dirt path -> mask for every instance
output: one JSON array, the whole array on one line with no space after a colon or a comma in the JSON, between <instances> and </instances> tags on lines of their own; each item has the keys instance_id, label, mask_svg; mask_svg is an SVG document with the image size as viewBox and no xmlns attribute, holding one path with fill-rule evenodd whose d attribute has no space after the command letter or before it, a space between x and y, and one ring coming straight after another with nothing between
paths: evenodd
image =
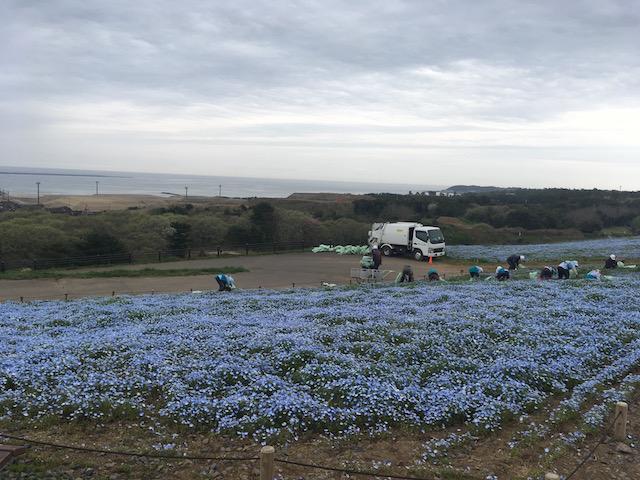
<instances>
[{"instance_id":1,"label":"dirt path","mask_svg":"<svg viewBox=\"0 0 640 480\"><path fill-rule=\"evenodd\" d=\"M331 254L291 253L287 254L255 256L244 256L171 262L159 264L146 264L111 267L121 269L133 269L152 268L156 269L209 268L228 266L244 267L250 271L233 274L239 287L244 289L267 288L276 289L293 287L318 287L324 282L339 284L350 284L350 269L358 267L360 257ZM64 298L65 292L71 298L129 293L133 294L157 292L183 292L193 290L209 290L217 288L211 274L175 277L134 277L82 279L66 278L62 279L0 280L0 300L41 299ZM419 262L404 258L384 258L382 268L393 271L386 279L392 282L405 265L411 265L417 278L423 278L430 267L427 262ZM443 275L449 277L466 272L466 266L459 263L437 260L433 266ZM90 270L101 270L106 268L93 268Z\"/></svg>"}]
</instances>

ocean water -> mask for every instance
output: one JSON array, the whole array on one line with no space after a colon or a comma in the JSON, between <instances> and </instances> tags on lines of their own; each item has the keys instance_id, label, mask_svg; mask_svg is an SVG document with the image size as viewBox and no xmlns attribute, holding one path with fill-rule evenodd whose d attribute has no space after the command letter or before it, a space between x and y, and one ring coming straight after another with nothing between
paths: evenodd
<instances>
[{"instance_id":1,"label":"ocean water","mask_svg":"<svg viewBox=\"0 0 640 480\"><path fill-rule=\"evenodd\" d=\"M169 194L184 195L187 186L189 195L198 196L208 196L245 197L286 197L294 193L351 193L355 194L374 193L407 193L411 191L441 190L447 187L417 184L416 185L330 181L276 179L147 173L99 171L17 167L0 167L0 188L12 196L23 197L35 197L37 189L36 183L40 181L40 195L88 195L96 193L96 181L99 194L140 194L163 195Z\"/></svg>"}]
</instances>

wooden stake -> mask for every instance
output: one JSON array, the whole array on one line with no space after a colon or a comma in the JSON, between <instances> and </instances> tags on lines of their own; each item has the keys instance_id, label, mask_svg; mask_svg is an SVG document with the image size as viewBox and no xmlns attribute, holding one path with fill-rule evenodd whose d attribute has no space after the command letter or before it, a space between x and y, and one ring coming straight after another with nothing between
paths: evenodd
<instances>
[{"instance_id":1,"label":"wooden stake","mask_svg":"<svg viewBox=\"0 0 640 480\"><path fill-rule=\"evenodd\" d=\"M260 480L273 480L274 474L274 463L275 451L274 447L270 446L266 446L261 448L260 455Z\"/></svg>"},{"instance_id":2,"label":"wooden stake","mask_svg":"<svg viewBox=\"0 0 640 480\"><path fill-rule=\"evenodd\" d=\"M628 404L624 402L617 402L615 408L615 413L614 434L614 438L619 441L624 441L627 439L626 433L626 429L628 417Z\"/></svg>"}]
</instances>

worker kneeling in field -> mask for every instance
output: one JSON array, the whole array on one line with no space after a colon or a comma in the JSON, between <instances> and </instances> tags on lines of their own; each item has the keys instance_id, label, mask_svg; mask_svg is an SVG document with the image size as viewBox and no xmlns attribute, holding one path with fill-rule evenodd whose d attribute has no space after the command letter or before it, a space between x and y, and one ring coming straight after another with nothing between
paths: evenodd
<instances>
[{"instance_id":1,"label":"worker kneeling in field","mask_svg":"<svg viewBox=\"0 0 640 480\"><path fill-rule=\"evenodd\" d=\"M432 268L428 271L427 276L427 280L430 281L439 281L440 279L440 277L436 269L434 268Z\"/></svg>"},{"instance_id":2,"label":"worker kneeling in field","mask_svg":"<svg viewBox=\"0 0 640 480\"><path fill-rule=\"evenodd\" d=\"M595 269L586 274L585 278L589 280L600 280L602 279L602 275L600 270L599 269Z\"/></svg>"},{"instance_id":3,"label":"worker kneeling in field","mask_svg":"<svg viewBox=\"0 0 640 480\"><path fill-rule=\"evenodd\" d=\"M396 283L414 282L414 274L410 265L405 265L402 271L398 275L396 279Z\"/></svg>"},{"instance_id":4,"label":"worker kneeling in field","mask_svg":"<svg viewBox=\"0 0 640 480\"><path fill-rule=\"evenodd\" d=\"M509 270L516 270L525 259L524 255L514 255L516 254L512 255L507 258L507 262L509 266Z\"/></svg>"},{"instance_id":5,"label":"worker kneeling in field","mask_svg":"<svg viewBox=\"0 0 640 480\"><path fill-rule=\"evenodd\" d=\"M232 276L224 274L218 274L215 278L219 286L219 291L230 291L236 288L235 282Z\"/></svg>"},{"instance_id":6,"label":"worker kneeling in field","mask_svg":"<svg viewBox=\"0 0 640 480\"><path fill-rule=\"evenodd\" d=\"M615 254L612 254L606 259L605 264L605 269L615 269L619 267L618 262Z\"/></svg>"},{"instance_id":7,"label":"worker kneeling in field","mask_svg":"<svg viewBox=\"0 0 640 480\"><path fill-rule=\"evenodd\" d=\"M578 261L572 260L574 261L564 261L558 265L557 269L558 271L558 279L569 279L572 273L577 274L577 270L579 266Z\"/></svg>"},{"instance_id":8,"label":"worker kneeling in field","mask_svg":"<svg viewBox=\"0 0 640 480\"><path fill-rule=\"evenodd\" d=\"M479 278L481 273L483 273L483 268L479 266L475 265L469 268L469 274L471 279L477 279Z\"/></svg>"},{"instance_id":9,"label":"worker kneeling in field","mask_svg":"<svg viewBox=\"0 0 640 480\"><path fill-rule=\"evenodd\" d=\"M538 278L541 280L551 280L553 277L555 273L555 268L550 266L545 266L541 271L539 274Z\"/></svg>"},{"instance_id":10,"label":"worker kneeling in field","mask_svg":"<svg viewBox=\"0 0 640 480\"><path fill-rule=\"evenodd\" d=\"M509 279L510 277L510 271L501 266L498 266L496 269L495 278L499 281L504 281Z\"/></svg>"}]
</instances>

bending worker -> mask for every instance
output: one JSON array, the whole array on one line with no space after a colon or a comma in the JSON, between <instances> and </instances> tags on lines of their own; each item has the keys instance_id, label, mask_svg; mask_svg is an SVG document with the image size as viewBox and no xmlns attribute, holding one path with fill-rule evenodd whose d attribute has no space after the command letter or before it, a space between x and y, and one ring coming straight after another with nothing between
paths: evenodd
<instances>
[{"instance_id":1,"label":"bending worker","mask_svg":"<svg viewBox=\"0 0 640 480\"><path fill-rule=\"evenodd\" d=\"M604 268L607 269L614 269L618 268L618 262L615 254L612 254L606 259Z\"/></svg>"},{"instance_id":2,"label":"bending worker","mask_svg":"<svg viewBox=\"0 0 640 480\"><path fill-rule=\"evenodd\" d=\"M439 275L436 269L434 268L432 268L428 271L427 276L427 280L430 281L439 281L440 279Z\"/></svg>"},{"instance_id":3,"label":"bending worker","mask_svg":"<svg viewBox=\"0 0 640 480\"><path fill-rule=\"evenodd\" d=\"M551 280L556 272L554 267L549 266L545 266L541 271L539 274L538 278L541 280Z\"/></svg>"},{"instance_id":4,"label":"bending worker","mask_svg":"<svg viewBox=\"0 0 640 480\"><path fill-rule=\"evenodd\" d=\"M579 266L578 262L574 260L570 261L564 261L558 265L557 269L558 271L558 279L569 279L572 272L577 276L577 270Z\"/></svg>"},{"instance_id":5,"label":"bending worker","mask_svg":"<svg viewBox=\"0 0 640 480\"><path fill-rule=\"evenodd\" d=\"M230 291L236 288L235 282L233 278L229 275L223 274L218 274L215 278L219 286L219 291Z\"/></svg>"},{"instance_id":6,"label":"bending worker","mask_svg":"<svg viewBox=\"0 0 640 480\"><path fill-rule=\"evenodd\" d=\"M495 278L499 281L504 281L509 279L510 277L510 271L501 266L498 266L496 269Z\"/></svg>"},{"instance_id":7,"label":"bending worker","mask_svg":"<svg viewBox=\"0 0 640 480\"><path fill-rule=\"evenodd\" d=\"M520 265L520 263L524 261L525 259L524 255L514 255L516 254L512 255L507 258L507 262L509 266L509 270L517 270Z\"/></svg>"},{"instance_id":8,"label":"bending worker","mask_svg":"<svg viewBox=\"0 0 640 480\"><path fill-rule=\"evenodd\" d=\"M481 273L483 273L483 268L479 266L475 265L469 268L469 273L471 280L479 278Z\"/></svg>"},{"instance_id":9,"label":"bending worker","mask_svg":"<svg viewBox=\"0 0 640 480\"><path fill-rule=\"evenodd\" d=\"M396 283L414 282L414 274L410 265L405 265L402 271L397 277L396 279Z\"/></svg>"},{"instance_id":10,"label":"bending worker","mask_svg":"<svg viewBox=\"0 0 640 480\"><path fill-rule=\"evenodd\" d=\"M585 278L589 280L602 280L602 275L600 270L599 269L595 269L586 274Z\"/></svg>"}]
</instances>

